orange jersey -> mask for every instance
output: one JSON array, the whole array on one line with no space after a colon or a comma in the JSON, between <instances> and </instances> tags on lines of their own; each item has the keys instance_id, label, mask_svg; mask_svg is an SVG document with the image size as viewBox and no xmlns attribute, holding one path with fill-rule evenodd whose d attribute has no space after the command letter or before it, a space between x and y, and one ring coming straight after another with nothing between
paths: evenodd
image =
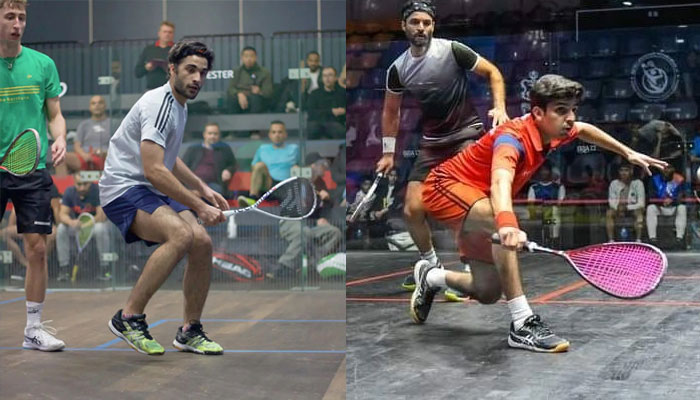
<instances>
[{"instance_id":1,"label":"orange jersey","mask_svg":"<svg viewBox=\"0 0 700 400\"><path fill-rule=\"evenodd\" d=\"M544 162L548 152L574 140L579 133L574 125L565 138L552 140L548 145L543 145L540 133L535 124L531 113L520 117L509 121L495 128L452 158L444 162L434 169L434 173L444 178L451 179L461 182L490 195L491 177L491 172L498 168L506 168L514 171L514 179L512 189L513 197L527 183Z\"/></svg>"}]
</instances>

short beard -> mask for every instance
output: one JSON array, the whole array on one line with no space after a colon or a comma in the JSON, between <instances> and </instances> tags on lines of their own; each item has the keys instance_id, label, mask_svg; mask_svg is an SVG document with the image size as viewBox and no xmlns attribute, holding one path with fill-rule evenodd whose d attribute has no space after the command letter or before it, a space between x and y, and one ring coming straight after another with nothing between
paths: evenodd
<instances>
[{"instance_id":1,"label":"short beard","mask_svg":"<svg viewBox=\"0 0 700 400\"><path fill-rule=\"evenodd\" d=\"M420 48L428 48L432 39L432 36L425 35L425 41L423 42L418 42L417 37L415 36L409 38L409 40L412 46Z\"/></svg>"},{"instance_id":2,"label":"short beard","mask_svg":"<svg viewBox=\"0 0 700 400\"><path fill-rule=\"evenodd\" d=\"M195 99L198 93L199 92L196 93L192 96L187 93L187 89L186 87L181 80L180 81L177 75L175 76L174 89L175 91L182 96L190 100L191 100Z\"/></svg>"}]
</instances>

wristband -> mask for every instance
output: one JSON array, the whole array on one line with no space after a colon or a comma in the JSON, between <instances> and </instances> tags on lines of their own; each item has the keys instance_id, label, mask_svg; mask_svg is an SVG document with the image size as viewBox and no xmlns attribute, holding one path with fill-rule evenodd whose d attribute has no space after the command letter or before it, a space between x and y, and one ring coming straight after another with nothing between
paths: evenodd
<instances>
[{"instance_id":1,"label":"wristband","mask_svg":"<svg viewBox=\"0 0 700 400\"><path fill-rule=\"evenodd\" d=\"M394 153L395 151L396 138L394 137L392 137L386 136L382 138L383 152L384 153Z\"/></svg>"},{"instance_id":2,"label":"wristband","mask_svg":"<svg viewBox=\"0 0 700 400\"><path fill-rule=\"evenodd\" d=\"M519 228L518 222L516 216L513 212L509 211L502 211L497 214L495 220L497 229L504 227L510 227Z\"/></svg>"}]
</instances>

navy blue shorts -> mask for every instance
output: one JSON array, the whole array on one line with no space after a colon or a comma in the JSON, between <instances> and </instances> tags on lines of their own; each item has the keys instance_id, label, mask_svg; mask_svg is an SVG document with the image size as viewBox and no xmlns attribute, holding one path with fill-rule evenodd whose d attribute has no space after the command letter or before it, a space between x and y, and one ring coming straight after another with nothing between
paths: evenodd
<instances>
[{"instance_id":1,"label":"navy blue shorts","mask_svg":"<svg viewBox=\"0 0 700 400\"><path fill-rule=\"evenodd\" d=\"M127 243L130 243L142 240L149 246L157 244L143 239L131 232L130 228L139 209L151 214L157 209L163 205L167 205L177 213L185 210L189 210L190 208L166 196L156 194L147 187L140 184L129 189L122 195L105 206L103 206L103 210L108 218L116 225Z\"/></svg>"}]
</instances>

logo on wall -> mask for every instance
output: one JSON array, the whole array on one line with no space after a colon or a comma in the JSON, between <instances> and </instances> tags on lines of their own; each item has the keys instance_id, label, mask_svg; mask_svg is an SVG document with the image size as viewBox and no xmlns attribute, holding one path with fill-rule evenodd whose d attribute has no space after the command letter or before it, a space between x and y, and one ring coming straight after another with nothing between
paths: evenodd
<instances>
[{"instance_id":1,"label":"logo on wall","mask_svg":"<svg viewBox=\"0 0 700 400\"><path fill-rule=\"evenodd\" d=\"M677 64L672 58L665 54L657 52L642 55L634 64L631 71L631 81L632 87L636 94L642 99L651 102L657 102L665 100L675 92L679 83L679 72Z\"/></svg>"}]
</instances>

